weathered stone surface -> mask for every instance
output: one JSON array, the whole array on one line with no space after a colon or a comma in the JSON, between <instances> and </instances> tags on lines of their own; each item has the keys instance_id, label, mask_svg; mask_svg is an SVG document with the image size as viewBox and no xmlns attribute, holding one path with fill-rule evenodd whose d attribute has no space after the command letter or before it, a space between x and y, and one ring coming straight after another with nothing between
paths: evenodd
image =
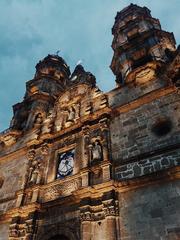
<instances>
[{"instance_id":1,"label":"weathered stone surface","mask_svg":"<svg viewBox=\"0 0 180 240\"><path fill-rule=\"evenodd\" d=\"M172 235L178 237L178 230L180 222L179 216L180 204L180 197L177 191L180 185L174 182L174 183L165 184L146 187L133 191L122 193L119 196L121 215L120 223L121 229L121 237L125 239L126 235L130 239L168 239L173 239L168 232L171 228L173 224L174 229Z\"/></svg>"},{"instance_id":2,"label":"weathered stone surface","mask_svg":"<svg viewBox=\"0 0 180 240\"><path fill-rule=\"evenodd\" d=\"M180 206L179 181L180 147L180 120L178 83L180 58L179 49L175 50L175 43L172 33L162 31L158 20L151 17L150 10L132 4L118 13L112 30L114 37L112 45L114 52L111 68L116 76L117 88L107 93L103 93L96 84L96 79L90 72L86 72L82 65L77 65L72 75L64 59L57 55L49 55L37 64L34 78L26 83L26 92L23 101L13 106L14 115L9 129L0 134L0 240L53 240L57 239L72 240L158 240L180 239L180 220L179 216Z\"/></svg>"},{"instance_id":3,"label":"weathered stone surface","mask_svg":"<svg viewBox=\"0 0 180 240\"><path fill-rule=\"evenodd\" d=\"M0 224L0 240L8 240L9 230L9 224Z\"/></svg>"}]
</instances>

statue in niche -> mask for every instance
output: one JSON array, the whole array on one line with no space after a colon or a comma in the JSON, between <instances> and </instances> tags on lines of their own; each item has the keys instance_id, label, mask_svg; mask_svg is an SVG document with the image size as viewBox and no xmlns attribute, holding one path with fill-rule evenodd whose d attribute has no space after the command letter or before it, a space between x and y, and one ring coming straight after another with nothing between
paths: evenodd
<instances>
[{"instance_id":1,"label":"statue in niche","mask_svg":"<svg viewBox=\"0 0 180 240\"><path fill-rule=\"evenodd\" d=\"M92 158L93 162L95 160L102 160L102 148L98 140L96 140L92 146Z\"/></svg>"},{"instance_id":2,"label":"statue in niche","mask_svg":"<svg viewBox=\"0 0 180 240\"><path fill-rule=\"evenodd\" d=\"M29 184L39 184L40 182L40 172L41 164L40 160L42 159L36 158L32 159L31 160L29 171Z\"/></svg>"},{"instance_id":3,"label":"statue in niche","mask_svg":"<svg viewBox=\"0 0 180 240\"><path fill-rule=\"evenodd\" d=\"M80 104L79 103L72 105L74 106L75 114L75 119L78 119L80 116Z\"/></svg>"},{"instance_id":4,"label":"statue in niche","mask_svg":"<svg viewBox=\"0 0 180 240\"><path fill-rule=\"evenodd\" d=\"M34 123L34 127L39 127L43 121L43 118L41 113L38 113L35 118Z\"/></svg>"},{"instance_id":5,"label":"statue in niche","mask_svg":"<svg viewBox=\"0 0 180 240\"><path fill-rule=\"evenodd\" d=\"M43 122L42 130L42 134L49 133L51 132L52 122L54 118L54 115L52 111L50 111L48 116Z\"/></svg>"},{"instance_id":6,"label":"statue in niche","mask_svg":"<svg viewBox=\"0 0 180 240\"><path fill-rule=\"evenodd\" d=\"M70 122L74 121L75 117L75 111L74 107L70 107L69 111L69 115L67 121L71 121Z\"/></svg>"}]
</instances>

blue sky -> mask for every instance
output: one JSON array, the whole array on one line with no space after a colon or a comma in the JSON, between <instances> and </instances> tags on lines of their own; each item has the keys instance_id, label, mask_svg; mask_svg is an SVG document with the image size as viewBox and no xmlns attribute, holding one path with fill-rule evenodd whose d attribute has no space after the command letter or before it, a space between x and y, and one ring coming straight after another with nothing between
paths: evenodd
<instances>
[{"instance_id":1,"label":"blue sky","mask_svg":"<svg viewBox=\"0 0 180 240\"><path fill-rule=\"evenodd\" d=\"M151 9L153 16L160 19L162 28L166 30L174 33L178 45L180 38L180 0L138 0L136 1L122 0L35 0L0 0L0 91L0 131L8 128L10 120L12 116L12 105L18 102L22 101L25 91L25 82L33 78L36 63L48 54L54 54L57 50L61 50L59 55L63 57L72 70L73 70L77 62L81 59L86 70L91 71L96 77L97 83L102 90L107 91L115 87L115 79L109 67L112 57L111 43L112 41L111 28L114 22L114 18L117 12L132 2L142 6L146 6Z\"/></svg>"}]
</instances>

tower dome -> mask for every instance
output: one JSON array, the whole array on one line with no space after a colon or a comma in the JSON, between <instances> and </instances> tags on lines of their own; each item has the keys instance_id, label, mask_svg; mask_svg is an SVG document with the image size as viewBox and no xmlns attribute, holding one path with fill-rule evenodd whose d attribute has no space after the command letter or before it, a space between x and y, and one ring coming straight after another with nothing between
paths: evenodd
<instances>
[{"instance_id":1,"label":"tower dome","mask_svg":"<svg viewBox=\"0 0 180 240\"><path fill-rule=\"evenodd\" d=\"M36 65L36 69L35 78L40 78L44 76L47 76L58 79L67 79L70 75L70 71L69 67L63 58L57 55L48 55Z\"/></svg>"}]
</instances>

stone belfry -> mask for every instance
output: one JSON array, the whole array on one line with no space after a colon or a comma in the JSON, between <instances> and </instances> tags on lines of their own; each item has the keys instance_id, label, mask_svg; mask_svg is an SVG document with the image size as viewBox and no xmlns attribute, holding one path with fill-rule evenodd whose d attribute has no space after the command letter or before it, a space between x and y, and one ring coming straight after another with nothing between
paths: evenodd
<instances>
[{"instance_id":1,"label":"stone belfry","mask_svg":"<svg viewBox=\"0 0 180 240\"><path fill-rule=\"evenodd\" d=\"M34 127L38 127L42 122L48 112L49 112L53 105L57 96L62 92L68 83L68 78L70 74L69 68L64 60L60 56L56 55L48 55L36 65L36 72L34 78L26 83L26 91L23 102L17 104L13 106L14 114L13 119L11 123L11 128L19 130L26 130L31 129Z\"/></svg>"},{"instance_id":2,"label":"stone belfry","mask_svg":"<svg viewBox=\"0 0 180 240\"><path fill-rule=\"evenodd\" d=\"M134 81L134 77L139 70L143 68L152 69L156 69L163 64L165 64L170 60L171 52L175 51L175 41L173 33L170 33L162 30L160 23L158 19L152 17L149 9L145 7L142 7L132 4L126 8L119 12L117 14L114 25L112 29L112 33L114 37L112 44L114 54L111 65L111 68L116 77L116 81L118 85L122 85L126 83Z\"/></svg>"}]
</instances>

